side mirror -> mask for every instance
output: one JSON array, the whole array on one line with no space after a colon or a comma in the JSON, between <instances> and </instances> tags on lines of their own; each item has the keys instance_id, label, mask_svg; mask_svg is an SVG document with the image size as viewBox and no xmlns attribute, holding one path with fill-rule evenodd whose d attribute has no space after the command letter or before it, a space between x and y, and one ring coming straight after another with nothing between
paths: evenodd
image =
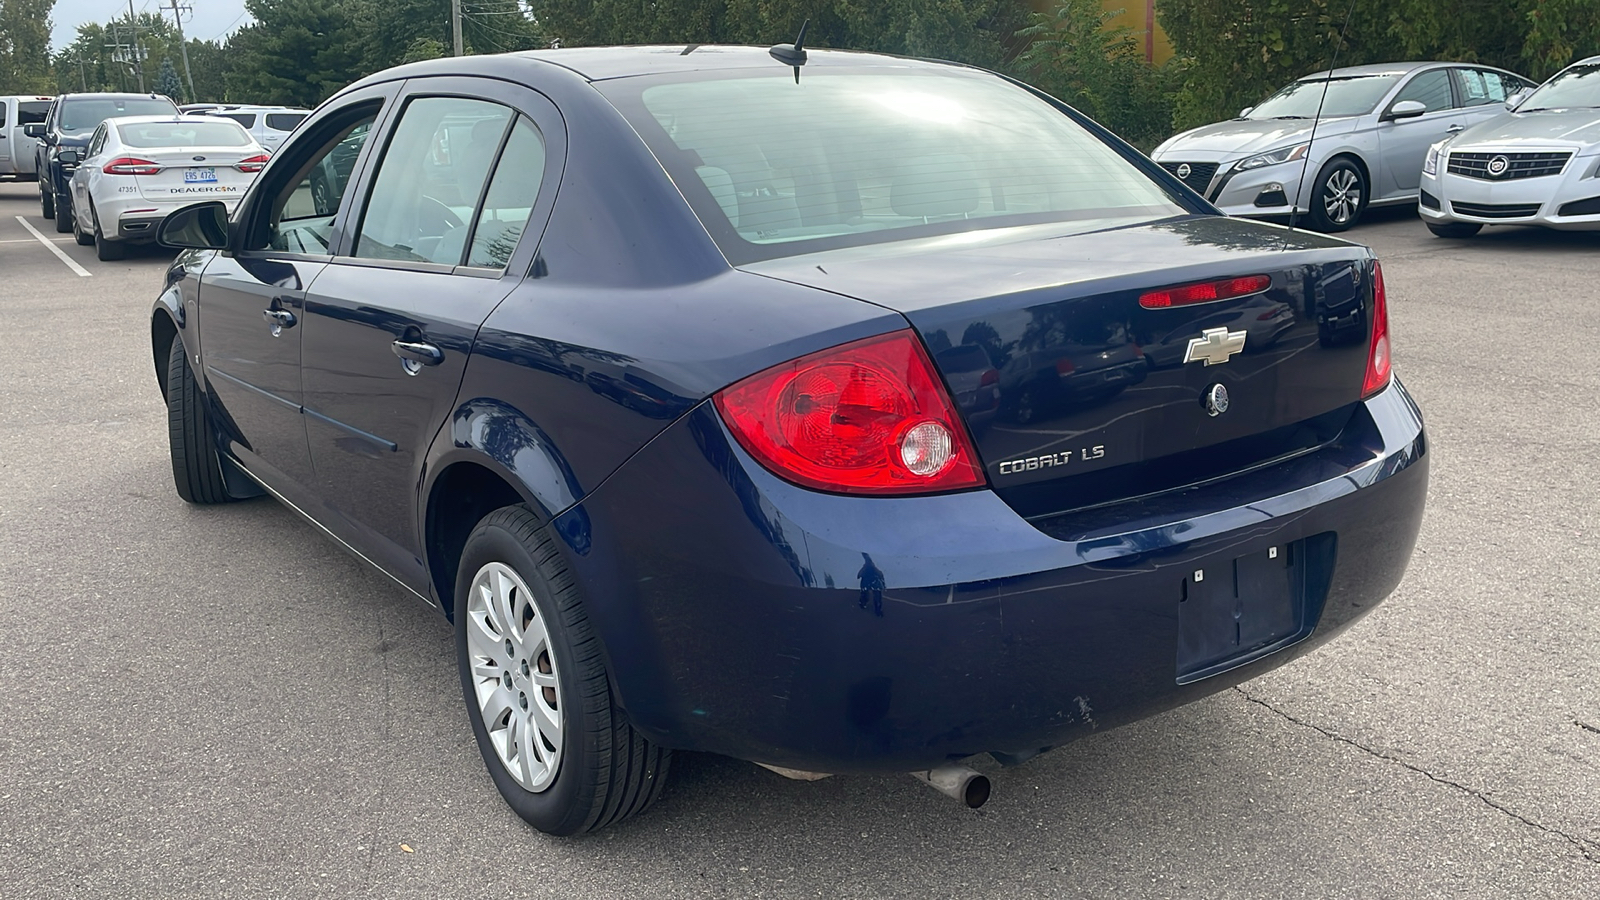
<instances>
[{"instance_id":1,"label":"side mirror","mask_svg":"<svg viewBox=\"0 0 1600 900\"><path fill-rule=\"evenodd\" d=\"M228 214L225 204L220 201L206 201L181 208L168 215L158 227L157 240L163 246L179 249L202 249L221 250L227 248L229 236Z\"/></svg>"},{"instance_id":2,"label":"side mirror","mask_svg":"<svg viewBox=\"0 0 1600 900\"><path fill-rule=\"evenodd\" d=\"M1528 88L1522 88L1504 100L1505 107L1509 110L1515 110L1533 91Z\"/></svg>"},{"instance_id":3,"label":"side mirror","mask_svg":"<svg viewBox=\"0 0 1600 900\"><path fill-rule=\"evenodd\" d=\"M1247 118L1249 114L1253 111L1254 107L1246 107L1240 110L1238 117L1242 119Z\"/></svg>"},{"instance_id":4,"label":"side mirror","mask_svg":"<svg viewBox=\"0 0 1600 900\"><path fill-rule=\"evenodd\" d=\"M1426 105L1418 101L1406 100L1393 104L1383 120L1394 120L1419 117L1428 111Z\"/></svg>"},{"instance_id":5,"label":"side mirror","mask_svg":"<svg viewBox=\"0 0 1600 900\"><path fill-rule=\"evenodd\" d=\"M61 150L56 157L58 163L62 165L77 165L80 161L80 156L78 150Z\"/></svg>"},{"instance_id":6,"label":"side mirror","mask_svg":"<svg viewBox=\"0 0 1600 900\"><path fill-rule=\"evenodd\" d=\"M42 138L45 133L45 123L28 123L23 125L23 132L25 136L32 138Z\"/></svg>"}]
</instances>

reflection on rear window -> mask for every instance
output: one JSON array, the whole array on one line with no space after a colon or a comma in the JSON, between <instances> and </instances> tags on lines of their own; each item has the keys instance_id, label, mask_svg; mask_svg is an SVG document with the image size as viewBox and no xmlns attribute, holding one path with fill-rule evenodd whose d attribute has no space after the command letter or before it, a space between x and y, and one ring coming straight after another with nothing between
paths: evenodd
<instances>
[{"instance_id":1,"label":"reflection on rear window","mask_svg":"<svg viewBox=\"0 0 1600 900\"><path fill-rule=\"evenodd\" d=\"M280 131L291 131L296 127L307 117L307 113L275 113L265 115L265 123L268 128Z\"/></svg>"},{"instance_id":2,"label":"reflection on rear window","mask_svg":"<svg viewBox=\"0 0 1600 900\"><path fill-rule=\"evenodd\" d=\"M936 354L941 370L950 373L961 373L982 371L993 367L988 355L982 347L970 343L943 350Z\"/></svg>"},{"instance_id":3,"label":"reflection on rear window","mask_svg":"<svg viewBox=\"0 0 1600 900\"><path fill-rule=\"evenodd\" d=\"M64 132L79 132L94 129L105 119L118 117L167 114L178 115L177 107L166 98L86 99L69 99L62 101L59 127Z\"/></svg>"},{"instance_id":4,"label":"reflection on rear window","mask_svg":"<svg viewBox=\"0 0 1600 900\"><path fill-rule=\"evenodd\" d=\"M136 148L189 147L236 147L249 145L251 137L238 125L227 122L156 122L149 123L126 124L117 126L123 144Z\"/></svg>"},{"instance_id":5,"label":"reflection on rear window","mask_svg":"<svg viewBox=\"0 0 1600 900\"><path fill-rule=\"evenodd\" d=\"M805 73L796 85L789 70L775 67L773 72L620 79L603 88L646 139L730 258L784 255L818 249L1017 224L1124 217L1154 218L1183 212L1166 193L1124 158L1046 102L993 76L951 72L826 69Z\"/></svg>"}]
</instances>

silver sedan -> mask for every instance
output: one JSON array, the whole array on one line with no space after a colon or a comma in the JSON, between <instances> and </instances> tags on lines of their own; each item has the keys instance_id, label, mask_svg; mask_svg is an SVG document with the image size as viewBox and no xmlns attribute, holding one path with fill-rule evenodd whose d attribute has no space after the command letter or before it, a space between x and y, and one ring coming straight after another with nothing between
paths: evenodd
<instances>
[{"instance_id":1,"label":"silver sedan","mask_svg":"<svg viewBox=\"0 0 1600 900\"><path fill-rule=\"evenodd\" d=\"M1493 67L1437 62L1372 64L1314 73L1289 84L1237 118L1184 132L1158 145L1151 158L1230 215L1270 217L1301 215L1318 230L1341 231L1355 224L1367 207L1416 203L1424 157L1432 144L1506 111L1506 101L1535 86L1527 78Z\"/></svg>"}]
</instances>

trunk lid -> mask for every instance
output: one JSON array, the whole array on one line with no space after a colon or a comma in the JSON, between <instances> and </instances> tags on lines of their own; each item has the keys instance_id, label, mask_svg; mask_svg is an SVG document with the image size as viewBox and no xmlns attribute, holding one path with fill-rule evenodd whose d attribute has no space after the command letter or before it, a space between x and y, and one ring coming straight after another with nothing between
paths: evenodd
<instances>
[{"instance_id":1,"label":"trunk lid","mask_svg":"<svg viewBox=\"0 0 1600 900\"><path fill-rule=\"evenodd\" d=\"M1075 235L1036 227L848 249L748 264L747 271L836 292L900 311L915 325L958 404L994 489L1025 516L1042 516L1208 481L1316 448L1336 436L1360 399L1369 343L1370 252L1336 238L1228 218L1203 216ZM1138 297L1155 288L1258 275L1272 279L1267 291L1237 298L1162 309L1143 308ZM1185 360L1190 343L1208 332L1243 349L1217 348L1214 364ZM1205 396L1218 384L1227 392L1227 410L1212 415Z\"/></svg>"},{"instance_id":2,"label":"trunk lid","mask_svg":"<svg viewBox=\"0 0 1600 900\"><path fill-rule=\"evenodd\" d=\"M158 174L134 176L140 196L153 201L190 200L196 201L214 199L235 200L241 196L255 175L237 169L239 161L252 157L264 155L265 151L256 146L244 147L204 147L173 149L142 149L129 152L139 158L156 163L162 167Z\"/></svg>"}]
</instances>

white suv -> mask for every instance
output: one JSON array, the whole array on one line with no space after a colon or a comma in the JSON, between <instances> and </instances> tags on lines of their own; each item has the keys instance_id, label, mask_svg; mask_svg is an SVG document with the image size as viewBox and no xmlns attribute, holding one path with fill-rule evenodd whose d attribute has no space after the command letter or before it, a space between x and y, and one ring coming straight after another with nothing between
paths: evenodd
<instances>
[{"instance_id":1,"label":"white suv","mask_svg":"<svg viewBox=\"0 0 1600 900\"><path fill-rule=\"evenodd\" d=\"M202 114L230 118L242 125L262 147L266 148L269 153L276 151L286 137L306 118L310 111L305 109L276 106L238 106L206 112Z\"/></svg>"}]
</instances>

